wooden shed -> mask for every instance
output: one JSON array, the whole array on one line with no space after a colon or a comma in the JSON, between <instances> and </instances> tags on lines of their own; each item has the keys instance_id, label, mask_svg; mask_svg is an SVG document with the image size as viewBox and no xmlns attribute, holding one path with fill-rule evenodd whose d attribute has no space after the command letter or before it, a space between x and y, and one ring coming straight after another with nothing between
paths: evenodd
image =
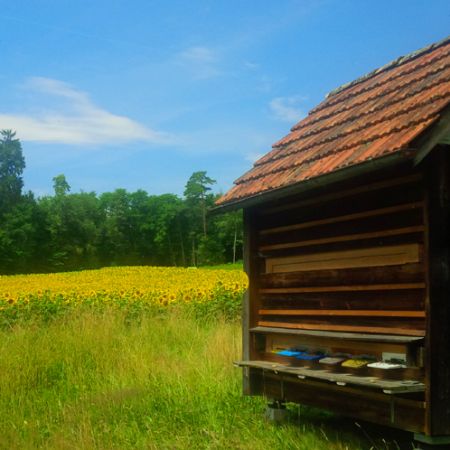
<instances>
[{"instance_id":1,"label":"wooden shed","mask_svg":"<svg viewBox=\"0 0 450 450\"><path fill-rule=\"evenodd\" d=\"M332 92L267 153L254 164L217 203L218 210L243 209L245 225L245 266L250 282L243 313L243 360L237 363L243 368L244 394L263 395L278 402L295 402L327 409L353 417L414 432L416 440L430 444L450 444L450 199L450 37L412 54L402 57Z\"/></svg>"}]
</instances>

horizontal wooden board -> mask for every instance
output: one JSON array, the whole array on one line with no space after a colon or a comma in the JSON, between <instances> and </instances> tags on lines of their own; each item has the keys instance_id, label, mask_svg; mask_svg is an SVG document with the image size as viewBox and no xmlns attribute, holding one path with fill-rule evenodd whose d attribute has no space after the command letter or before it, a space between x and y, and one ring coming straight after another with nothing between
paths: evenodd
<instances>
[{"instance_id":1,"label":"horizontal wooden board","mask_svg":"<svg viewBox=\"0 0 450 450\"><path fill-rule=\"evenodd\" d=\"M418 263L409 263L409 264L373 267L369 270L362 268L328 269L292 272L271 273L261 274L259 282L260 286L264 288L291 287L295 287L316 285L327 286L331 285L362 284L377 284L419 282L424 281L424 269L422 264Z\"/></svg>"},{"instance_id":2,"label":"horizontal wooden board","mask_svg":"<svg viewBox=\"0 0 450 450\"><path fill-rule=\"evenodd\" d=\"M424 339L421 337L416 337L408 335L376 334L378 335L356 332L321 330L289 329L280 327L264 326L258 326L248 330L254 334L268 334L283 335L306 336L320 338L326 338L338 341L343 340L352 340L366 342L377 342L401 344L408 344L414 342L419 342Z\"/></svg>"},{"instance_id":3,"label":"horizontal wooden board","mask_svg":"<svg viewBox=\"0 0 450 450\"><path fill-rule=\"evenodd\" d=\"M371 291L394 290L424 289L426 287L425 283L400 283L398 284L384 284L362 285L334 286L310 287L286 288L263 288L258 290L262 294L281 294L298 293L331 292L360 291Z\"/></svg>"},{"instance_id":4,"label":"horizontal wooden board","mask_svg":"<svg viewBox=\"0 0 450 450\"><path fill-rule=\"evenodd\" d=\"M266 251L275 250L304 247L308 246L351 241L396 236L421 232L424 232L424 226L420 225L413 226L365 233L360 233L344 235L301 241L267 245L263 245L259 247L259 251Z\"/></svg>"},{"instance_id":5,"label":"horizontal wooden board","mask_svg":"<svg viewBox=\"0 0 450 450\"><path fill-rule=\"evenodd\" d=\"M292 316L333 316L356 317L396 317L425 318L425 311L411 311L367 310L314 310L308 309L304 310L296 309L259 309L259 315L269 315Z\"/></svg>"},{"instance_id":6,"label":"horizontal wooden board","mask_svg":"<svg viewBox=\"0 0 450 450\"><path fill-rule=\"evenodd\" d=\"M274 273L317 270L324 269L331 269L384 266L389 265L398 265L410 263L415 263L420 262L421 246L417 244L405 244L403 245L376 247L352 250L319 253L310 255L300 255L287 257L271 258L266 258L266 273Z\"/></svg>"},{"instance_id":7,"label":"horizontal wooden board","mask_svg":"<svg viewBox=\"0 0 450 450\"><path fill-rule=\"evenodd\" d=\"M327 253L354 250L361 250L369 248L376 248L403 245L419 245L423 246L425 232L414 233L395 236L390 236L368 239L314 245L295 248L290 248L274 250L258 251L258 255L262 258L273 258L290 257L302 255L312 255L322 253Z\"/></svg>"},{"instance_id":8,"label":"horizontal wooden board","mask_svg":"<svg viewBox=\"0 0 450 450\"><path fill-rule=\"evenodd\" d=\"M399 427L405 430L423 433L425 425L425 404L422 399L412 400L402 398L398 395L390 395L360 386L341 386L321 380L315 380L310 378L300 379L296 376L255 368L249 368L251 385L251 391L253 395L263 395L269 398L278 399L302 404L333 411L340 414L384 425ZM424 395L422 394L409 394L413 395Z\"/></svg>"},{"instance_id":9,"label":"horizontal wooden board","mask_svg":"<svg viewBox=\"0 0 450 450\"><path fill-rule=\"evenodd\" d=\"M260 309L295 309L356 310L417 311L423 311L425 307L424 291L420 290L414 291L387 291L373 292L369 291L359 292L317 293L290 294L278 295L268 294L262 296L260 303Z\"/></svg>"},{"instance_id":10,"label":"horizontal wooden board","mask_svg":"<svg viewBox=\"0 0 450 450\"><path fill-rule=\"evenodd\" d=\"M259 321L257 325L263 327L288 328L310 330L338 331L351 332L373 333L392 334L402 335L421 336L421 337L425 336L425 330L419 330L402 328L366 326L352 325L337 325L325 323L321 324L297 323L281 322L263 321Z\"/></svg>"},{"instance_id":11,"label":"horizontal wooden board","mask_svg":"<svg viewBox=\"0 0 450 450\"><path fill-rule=\"evenodd\" d=\"M236 361L234 364L240 367L251 367L270 371L274 373L283 373L294 376L327 381L333 383L342 383L338 386L352 385L361 386L370 389L379 389L389 394L415 392L424 392L426 386L420 382L400 380L384 380L373 377L361 377L344 373L340 374L336 373L331 373L325 370L317 370L301 367L292 367L274 362L264 361Z\"/></svg>"},{"instance_id":12,"label":"horizontal wooden board","mask_svg":"<svg viewBox=\"0 0 450 450\"><path fill-rule=\"evenodd\" d=\"M260 230L260 235L264 235L278 233L295 230L299 230L307 228L347 221L389 214L421 208L425 205L423 201L414 202L366 211L321 219L290 225Z\"/></svg>"},{"instance_id":13,"label":"horizontal wooden board","mask_svg":"<svg viewBox=\"0 0 450 450\"><path fill-rule=\"evenodd\" d=\"M282 233L278 233L258 236L259 248L265 247L270 245L296 243L297 242L314 242L318 240L325 239L329 240L351 236L356 234L361 235L367 235L357 239L346 239L341 242L351 242L352 240L385 239L391 235L396 237L406 234L411 234L423 233L423 228L416 231L393 233L389 234L389 230L402 230L411 227L424 225L423 220L423 209L413 209L386 216L379 216L361 219L348 222L343 222L313 227L305 229L286 231ZM381 235L372 235L375 233L384 233Z\"/></svg>"},{"instance_id":14,"label":"horizontal wooden board","mask_svg":"<svg viewBox=\"0 0 450 450\"><path fill-rule=\"evenodd\" d=\"M422 174L418 173L416 174L408 175L403 177L399 177L358 186L353 186L352 188L339 191L310 198L311 197L295 202L290 202L261 210L259 214L264 215L278 214L283 211L307 207L321 203L328 202L333 202L338 199L350 197L361 194L366 197L368 192L374 192L378 196L380 191L388 188L391 189L397 186L403 186L412 184L416 184L422 180L423 178Z\"/></svg>"}]
</instances>

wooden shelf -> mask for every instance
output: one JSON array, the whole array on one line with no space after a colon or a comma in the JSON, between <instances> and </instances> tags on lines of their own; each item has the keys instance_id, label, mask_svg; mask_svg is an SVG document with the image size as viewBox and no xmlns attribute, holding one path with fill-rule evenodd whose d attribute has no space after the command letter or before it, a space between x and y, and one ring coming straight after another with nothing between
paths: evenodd
<instances>
[{"instance_id":1,"label":"wooden shelf","mask_svg":"<svg viewBox=\"0 0 450 450\"><path fill-rule=\"evenodd\" d=\"M257 325L264 327L273 327L309 330L345 331L351 332L380 333L398 335L425 336L425 330L387 327L351 325L319 324L301 323L283 322L263 321L259 321Z\"/></svg>"},{"instance_id":2,"label":"wooden shelf","mask_svg":"<svg viewBox=\"0 0 450 450\"><path fill-rule=\"evenodd\" d=\"M248 330L252 333L259 334L279 334L286 335L303 336L348 340L371 342L389 343L400 344L405 344L422 341L425 338L421 337L404 335L378 334L371 334L352 332L343 332L320 330L288 329L285 328L257 326Z\"/></svg>"},{"instance_id":3,"label":"wooden shelf","mask_svg":"<svg viewBox=\"0 0 450 450\"><path fill-rule=\"evenodd\" d=\"M311 379L334 383L339 386L354 385L366 388L382 390L386 394L395 394L421 392L425 392L425 385L419 381L411 380L384 380L373 377L362 377L349 374L332 373L325 370L310 369L302 367L292 367L277 363L264 361L238 361L233 364L239 367L246 367L283 374L290 375L302 379Z\"/></svg>"},{"instance_id":4,"label":"wooden shelf","mask_svg":"<svg viewBox=\"0 0 450 450\"><path fill-rule=\"evenodd\" d=\"M257 312L261 315L280 316L312 316L345 317L397 317L401 318L405 317L412 318L425 318L425 311L391 310L335 310L293 309L261 309Z\"/></svg>"}]
</instances>

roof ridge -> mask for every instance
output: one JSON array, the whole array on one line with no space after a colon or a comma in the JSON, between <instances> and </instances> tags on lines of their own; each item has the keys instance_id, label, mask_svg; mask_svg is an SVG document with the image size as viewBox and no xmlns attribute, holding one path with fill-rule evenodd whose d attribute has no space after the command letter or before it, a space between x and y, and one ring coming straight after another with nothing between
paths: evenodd
<instances>
[{"instance_id":1,"label":"roof ridge","mask_svg":"<svg viewBox=\"0 0 450 450\"><path fill-rule=\"evenodd\" d=\"M329 92L326 96L327 99L347 89L363 82L368 79L372 78L380 73L385 72L415 59L440 47L450 43L450 35L443 39L420 49L399 57L380 67L348 83L346 83Z\"/></svg>"},{"instance_id":2,"label":"roof ridge","mask_svg":"<svg viewBox=\"0 0 450 450\"><path fill-rule=\"evenodd\" d=\"M337 99L331 100L327 99L309 112L307 117L292 127L290 132L294 132L300 130L304 127L303 122L307 119L309 119L317 113L346 102L349 98L353 98L384 85L391 83L393 81L418 71L417 67L419 67L419 71L425 68L431 64L428 62L402 73L398 74L391 78L360 89L352 93L342 96ZM345 106L329 113L316 119L311 119L307 125L321 121L324 116L336 114L346 110L354 108L367 100L372 100L390 93L394 90L391 88L379 94L370 96L362 102L360 101L349 107ZM450 63L448 63L435 69L433 69L428 72L401 85L402 88L419 81L431 75L435 74L448 68ZM437 56L433 62L441 61L444 60L450 56L450 49L447 53Z\"/></svg>"},{"instance_id":3,"label":"roof ridge","mask_svg":"<svg viewBox=\"0 0 450 450\"><path fill-rule=\"evenodd\" d=\"M439 100L446 98L450 95L450 91L442 94L437 94L423 101L414 104L405 109L400 110L384 116L377 119L365 122L359 126L345 130L335 135L332 135L308 144L300 149L293 149L289 151L281 152L264 162L259 164L255 164L254 167L261 167L269 163L283 159L295 154L304 152L319 145L332 142L343 137L348 136L359 131L372 127L384 122L392 120L392 119L411 112L424 106ZM296 140L286 145L289 145L294 142L299 142ZM280 150L284 149L280 146ZM350 121L354 122L354 119Z\"/></svg>"},{"instance_id":4,"label":"roof ridge","mask_svg":"<svg viewBox=\"0 0 450 450\"><path fill-rule=\"evenodd\" d=\"M416 96L438 85L446 83L450 81L450 76L446 76L442 78L439 78L431 84L421 87L411 93L409 92L405 93L400 96L380 105L375 105L373 108L362 113L358 116L349 116L335 122L331 123L320 129L314 129L307 131L301 135L287 139L292 134L323 121L338 114L352 110L370 100L376 99L382 96L379 96L370 97L354 104L350 107L346 107L336 111L334 111L309 122L308 122L306 126L297 128L284 138L275 143L272 147L281 149L293 143L307 138L311 136L316 135L340 125L351 122L358 118L372 114L386 108L386 106L390 106L404 101L409 98ZM411 82L401 86L403 88L422 80L431 74L431 72L422 77L411 81ZM382 97L394 91L392 90L384 92ZM433 75L444 69L438 71L434 71ZM445 67L446 68L450 67L450 63Z\"/></svg>"}]
</instances>

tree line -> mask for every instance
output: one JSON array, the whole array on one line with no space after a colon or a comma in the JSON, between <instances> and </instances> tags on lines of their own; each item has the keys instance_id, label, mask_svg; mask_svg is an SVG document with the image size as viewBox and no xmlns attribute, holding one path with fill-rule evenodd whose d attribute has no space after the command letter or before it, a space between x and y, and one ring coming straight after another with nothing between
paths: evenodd
<instances>
[{"instance_id":1,"label":"tree line","mask_svg":"<svg viewBox=\"0 0 450 450\"><path fill-rule=\"evenodd\" d=\"M186 266L208 265L235 261L242 258L242 216L239 211L213 216L207 213L219 195L212 192L215 181L204 171L194 172L187 182L183 197L174 194L152 195L143 190L132 192L120 189L98 195L93 192L70 193L70 183L62 173L53 178L54 194L37 198L32 192L23 192L23 174L25 162L20 141L11 130L2 130L0 134L0 274L65 271L87 269L116 265L153 265Z\"/></svg>"}]
</instances>

